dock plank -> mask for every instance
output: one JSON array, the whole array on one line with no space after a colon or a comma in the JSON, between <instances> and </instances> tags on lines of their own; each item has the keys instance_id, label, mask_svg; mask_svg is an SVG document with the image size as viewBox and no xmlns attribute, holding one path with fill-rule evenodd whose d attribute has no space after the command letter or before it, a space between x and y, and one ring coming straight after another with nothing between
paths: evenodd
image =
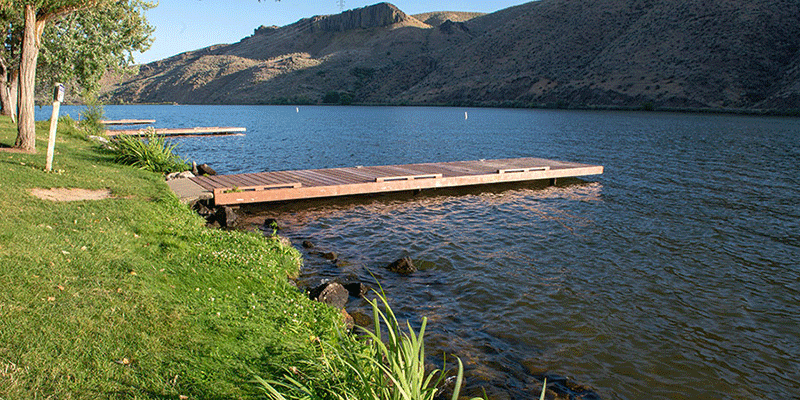
<instances>
[{"instance_id":1,"label":"dock plank","mask_svg":"<svg viewBox=\"0 0 800 400\"><path fill-rule=\"evenodd\" d=\"M153 119L122 119L118 120L102 120L98 121L99 123L107 126L112 125L138 125L153 124L157 121Z\"/></svg>"},{"instance_id":2,"label":"dock plank","mask_svg":"<svg viewBox=\"0 0 800 400\"><path fill-rule=\"evenodd\" d=\"M533 158L485 160L360 167L286 171L273 171L249 174L207 176L191 178L200 186L214 193L214 204L219 205L242 204L342 196L479 185L509 182L517 182L603 174L602 166Z\"/></svg>"},{"instance_id":3,"label":"dock plank","mask_svg":"<svg viewBox=\"0 0 800 400\"><path fill-rule=\"evenodd\" d=\"M246 128L240 127L195 127L193 128L155 128L155 134L162 136L218 136L241 135L246 132ZM146 132L146 128L144 129L111 129L105 131L108 136L129 135L141 135Z\"/></svg>"}]
</instances>

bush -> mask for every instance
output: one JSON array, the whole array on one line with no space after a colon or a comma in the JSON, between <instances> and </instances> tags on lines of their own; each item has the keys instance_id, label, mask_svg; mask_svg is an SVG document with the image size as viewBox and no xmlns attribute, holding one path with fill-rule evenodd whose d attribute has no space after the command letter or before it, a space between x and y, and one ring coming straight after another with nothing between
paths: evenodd
<instances>
[{"instance_id":1,"label":"bush","mask_svg":"<svg viewBox=\"0 0 800 400\"><path fill-rule=\"evenodd\" d=\"M119 135L112 140L111 149L115 156L115 161L122 164L129 165L154 172L163 173L186 171L188 167L186 160L174 153L177 144L168 143L164 138L156 134L155 129L151 128L146 129L142 135Z\"/></svg>"},{"instance_id":2,"label":"bush","mask_svg":"<svg viewBox=\"0 0 800 400\"><path fill-rule=\"evenodd\" d=\"M88 101L84 110L79 114L81 118L80 125L89 135L99 135L105 133L105 127L101 122L104 118L104 110L101 103L94 101Z\"/></svg>"}]
</instances>

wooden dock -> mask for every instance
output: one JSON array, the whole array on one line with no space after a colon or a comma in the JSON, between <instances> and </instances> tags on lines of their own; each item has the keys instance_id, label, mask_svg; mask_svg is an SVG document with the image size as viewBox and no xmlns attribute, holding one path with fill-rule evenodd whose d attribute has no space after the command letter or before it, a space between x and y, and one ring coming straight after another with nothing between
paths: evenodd
<instances>
[{"instance_id":1,"label":"wooden dock","mask_svg":"<svg viewBox=\"0 0 800 400\"><path fill-rule=\"evenodd\" d=\"M246 132L246 128L242 127L195 127L193 128L155 128L156 134L162 136L218 136L241 135ZM105 131L108 136L127 135L141 135L145 133L146 129L113 129Z\"/></svg>"},{"instance_id":2,"label":"wooden dock","mask_svg":"<svg viewBox=\"0 0 800 400\"><path fill-rule=\"evenodd\" d=\"M99 120L100 123L107 126L112 125L139 125L154 124L156 120L150 119L121 119L119 120Z\"/></svg>"},{"instance_id":3,"label":"wooden dock","mask_svg":"<svg viewBox=\"0 0 800 400\"><path fill-rule=\"evenodd\" d=\"M213 197L215 205L230 205L382 193L425 189L446 188L502 183L542 180L603 174L603 166L591 165L534 158L506 159L379 166L267 172L229 175L207 176L191 178L200 192L207 193L207 197Z\"/></svg>"}]
</instances>

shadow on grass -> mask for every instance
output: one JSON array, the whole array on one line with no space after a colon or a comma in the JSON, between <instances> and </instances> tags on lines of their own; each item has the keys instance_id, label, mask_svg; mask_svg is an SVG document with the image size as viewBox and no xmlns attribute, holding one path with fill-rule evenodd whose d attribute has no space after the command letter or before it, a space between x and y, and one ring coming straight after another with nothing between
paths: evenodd
<instances>
[{"instance_id":1,"label":"shadow on grass","mask_svg":"<svg viewBox=\"0 0 800 400\"><path fill-rule=\"evenodd\" d=\"M0 152L9 153L30 154L35 154L37 153L32 153L25 151L25 150L14 147L12 145L8 145L4 143L0 143Z\"/></svg>"},{"instance_id":2,"label":"shadow on grass","mask_svg":"<svg viewBox=\"0 0 800 400\"><path fill-rule=\"evenodd\" d=\"M93 162L103 162L113 164L115 164L113 154L107 151L100 149L102 150L84 151L72 154L71 156L77 160Z\"/></svg>"}]
</instances>

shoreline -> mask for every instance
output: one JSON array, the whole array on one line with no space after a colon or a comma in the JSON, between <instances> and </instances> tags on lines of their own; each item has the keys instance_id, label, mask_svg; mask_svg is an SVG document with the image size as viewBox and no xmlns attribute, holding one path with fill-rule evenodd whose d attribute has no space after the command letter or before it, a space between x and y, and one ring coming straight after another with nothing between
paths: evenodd
<instances>
[{"instance_id":1,"label":"shoreline","mask_svg":"<svg viewBox=\"0 0 800 400\"><path fill-rule=\"evenodd\" d=\"M321 245L312 237L297 238L280 234L281 215L285 210L269 210L258 206L250 205L237 210L239 217L232 229L259 233L268 238L275 234L302 254L299 276L292 281L299 282L298 289L304 290L313 300L315 291L329 283L338 283L344 285L356 283L368 289L374 289L374 282L362 279L367 273L375 278L368 268L356 274L341 268L354 267L348 260L348 255L341 253L339 249ZM490 398L519 398L518 396L538 398L538 392L505 386L486 373L487 368L495 368L486 363L474 364L464 372L465 383L461 392L470 396L480 396L484 393L489 393ZM586 397L600 400L602 398L595 388L553 371L539 370L525 364L525 360L517 360L525 367L527 377L537 380L541 383L546 377L548 398L563 400ZM361 299L350 291L350 297L343 306L354 319L357 326L371 326L371 314ZM407 282L400 285L413 285L415 273L426 273L422 270L392 269L402 259L398 259L392 263L384 265L380 272L393 276L397 280ZM436 355L445 354L444 348L437 347L433 344L429 347L431 360L440 368ZM506 190L516 187L532 187L543 188L547 186L526 185L501 185L494 189ZM519 372L512 368L508 368L495 371L518 378ZM386 198L413 198L420 195L405 193L386 196ZM478 192L474 190L444 191L445 195L455 195ZM447 354L447 358L456 357L472 359L474 355L454 353ZM345 201L368 202L370 197L358 196ZM305 201L312 206L326 203L326 201ZM304 207L285 204L293 210ZM268 227L267 222L274 223L277 228ZM578 179L571 179L571 184L583 181ZM332 270L337 270L339 275L331 276ZM441 196L442 192L427 195ZM413 264L413 255L409 261ZM323 268L327 273L319 269Z\"/></svg>"},{"instance_id":2,"label":"shoreline","mask_svg":"<svg viewBox=\"0 0 800 400\"><path fill-rule=\"evenodd\" d=\"M697 107L660 107L646 103L636 106L595 105L576 105L549 103L528 103L511 101L492 103L464 102L432 103L387 102L340 104L305 102L294 102L269 101L265 102L241 103L184 103L178 104L171 102L145 103L109 103L108 106L150 106L154 105L175 106L318 106L335 107L339 106L362 107L430 107L461 108L516 109L551 110L584 111L642 112L689 114L712 115L732 115L778 117L800 117L800 108L784 110L776 109L748 109ZM78 106L86 105L78 102L66 102L61 105ZM39 107L51 105L40 102Z\"/></svg>"}]
</instances>

